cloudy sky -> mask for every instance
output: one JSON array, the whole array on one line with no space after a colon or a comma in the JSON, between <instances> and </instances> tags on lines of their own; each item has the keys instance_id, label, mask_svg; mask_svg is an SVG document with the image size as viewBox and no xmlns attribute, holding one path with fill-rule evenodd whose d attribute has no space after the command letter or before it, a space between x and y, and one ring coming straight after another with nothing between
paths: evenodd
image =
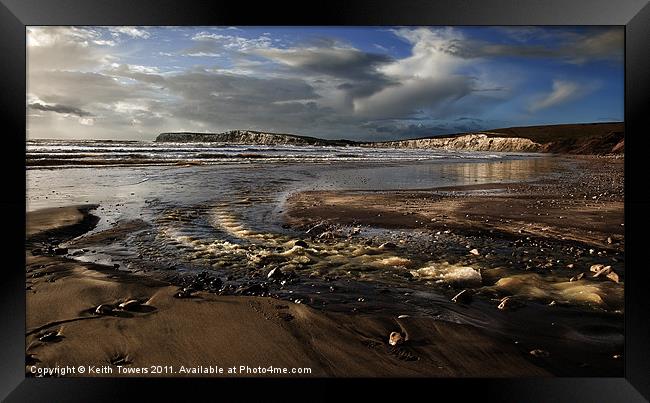
<instances>
[{"instance_id":1,"label":"cloudy sky","mask_svg":"<svg viewBox=\"0 0 650 403\"><path fill-rule=\"evenodd\" d=\"M206 132L242 129L301 134L327 138L386 140L523 125L610 121L623 121L623 30L619 27L375 27L350 28L208 27L30 27L27 31L28 138L152 139L163 131L191 131Z\"/></svg>"}]
</instances>

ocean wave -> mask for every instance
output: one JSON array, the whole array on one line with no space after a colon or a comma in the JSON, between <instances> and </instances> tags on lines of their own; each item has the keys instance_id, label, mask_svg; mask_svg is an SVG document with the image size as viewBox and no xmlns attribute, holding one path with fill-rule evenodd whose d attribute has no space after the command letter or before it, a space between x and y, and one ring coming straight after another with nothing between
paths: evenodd
<instances>
[{"instance_id":1,"label":"ocean wave","mask_svg":"<svg viewBox=\"0 0 650 403\"><path fill-rule=\"evenodd\" d=\"M485 152L460 152L443 150L374 148L331 146L262 145L258 146L232 144L196 143L158 143L138 141L96 140L27 140L26 165L33 168L46 167L108 166L210 164L265 163L301 162L322 163L342 161L395 162L430 161L473 159L501 159L505 155Z\"/></svg>"}]
</instances>

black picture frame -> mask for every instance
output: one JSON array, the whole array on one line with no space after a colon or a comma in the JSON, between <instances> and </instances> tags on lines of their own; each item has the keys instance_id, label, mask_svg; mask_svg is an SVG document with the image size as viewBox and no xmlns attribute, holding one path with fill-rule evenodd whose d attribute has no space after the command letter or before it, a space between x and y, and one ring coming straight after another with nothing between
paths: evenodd
<instances>
[{"instance_id":1,"label":"black picture frame","mask_svg":"<svg viewBox=\"0 0 650 403\"><path fill-rule=\"evenodd\" d=\"M0 0L0 109L4 148L0 164L8 188L0 194L0 207L5 213L3 221L5 238L1 249L6 259L0 273L0 311L2 330L0 345L0 398L15 402L34 401L115 401L132 399L141 390L162 395L163 400L187 400L198 391L204 392L209 399L226 400L326 400L356 397L370 400L371 395L399 400L424 397L463 400L471 397L505 402L550 401L590 402L643 401L650 398L650 306L646 292L650 268L644 263L647 252L645 232L649 225L650 190L644 170L645 138L649 136L650 57L650 7L647 0L507 0L383 1L308 2L298 3L183 0ZM392 379L305 379L301 380L239 379L43 379L25 378L24 368L25 352L25 124L26 104L25 27L31 25L592 25L625 25L625 223L626 233L625 336L625 374L623 378L449 379L396 380Z\"/></svg>"}]
</instances>

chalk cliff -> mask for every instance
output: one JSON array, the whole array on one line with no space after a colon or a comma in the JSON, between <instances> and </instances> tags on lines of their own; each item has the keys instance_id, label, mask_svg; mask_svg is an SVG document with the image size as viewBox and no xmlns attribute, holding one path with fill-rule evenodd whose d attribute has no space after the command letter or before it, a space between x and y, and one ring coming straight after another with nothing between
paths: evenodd
<instances>
[{"instance_id":1,"label":"chalk cliff","mask_svg":"<svg viewBox=\"0 0 650 403\"><path fill-rule=\"evenodd\" d=\"M543 145L526 138L504 137L480 132L482 133L473 133L449 137L429 138L397 141L365 143L361 146L372 147L403 148L424 148L453 150L476 151L517 152L539 152L543 150Z\"/></svg>"},{"instance_id":2,"label":"chalk cliff","mask_svg":"<svg viewBox=\"0 0 650 403\"><path fill-rule=\"evenodd\" d=\"M507 152L537 152L571 154L622 154L624 150L624 126L622 122L610 122L606 123L572 124L504 128L485 131L403 140L376 142L359 142L347 140L333 140L304 136L247 130L233 130L221 133L206 133L184 132L162 133L156 138L155 142L209 142L239 144L274 145L356 146L378 148L421 148L470 151Z\"/></svg>"},{"instance_id":3,"label":"chalk cliff","mask_svg":"<svg viewBox=\"0 0 650 403\"><path fill-rule=\"evenodd\" d=\"M157 142L211 142L241 144L270 145L318 145L325 146L355 144L354 142L346 140L331 140L315 138L313 137L255 131L247 130L232 130L227 132L217 133L174 132L170 133L162 133L154 140Z\"/></svg>"}]
</instances>

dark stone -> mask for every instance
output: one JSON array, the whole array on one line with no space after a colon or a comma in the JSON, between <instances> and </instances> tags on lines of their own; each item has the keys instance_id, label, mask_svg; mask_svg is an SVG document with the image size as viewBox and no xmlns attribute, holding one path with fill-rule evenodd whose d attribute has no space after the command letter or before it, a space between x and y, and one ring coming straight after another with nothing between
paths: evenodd
<instances>
[{"instance_id":1,"label":"dark stone","mask_svg":"<svg viewBox=\"0 0 650 403\"><path fill-rule=\"evenodd\" d=\"M300 247L307 248L308 246L308 244L303 240L298 240L294 242L294 246L298 246Z\"/></svg>"},{"instance_id":2,"label":"dark stone","mask_svg":"<svg viewBox=\"0 0 650 403\"><path fill-rule=\"evenodd\" d=\"M181 289L173 295L173 297L181 299L186 298L188 298L192 296L192 289L187 287L182 289Z\"/></svg>"},{"instance_id":3,"label":"dark stone","mask_svg":"<svg viewBox=\"0 0 650 403\"><path fill-rule=\"evenodd\" d=\"M59 340L61 337L58 332L59 331L49 331L39 336L39 341L44 342L50 342Z\"/></svg>"},{"instance_id":4,"label":"dark stone","mask_svg":"<svg viewBox=\"0 0 650 403\"><path fill-rule=\"evenodd\" d=\"M550 355L550 353L544 350L539 349L535 349L531 351L529 353L535 357L542 358L548 358Z\"/></svg>"},{"instance_id":5,"label":"dark stone","mask_svg":"<svg viewBox=\"0 0 650 403\"><path fill-rule=\"evenodd\" d=\"M138 307L140 306L140 302L137 300L129 300L119 304L119 308L127 311Z\"/></svg>"},{"instance_id":6,"label":"dark stone","mask_svg":"<svg viewBox=\"0 0 650 403\"><path fill-rule=\"evenodd\" d=\"M126 365L131 363L126 356L123 356L119 355L110 359L110 363L113 365L117 366L121 366Z\"/></svg>"},{"instance_id":7,"label":"dark stone","mask_svg":"<svg viewBox=\"0 0 650 403\"><path fill-rule=\"evenodd\" d=\"M68 253L68 248L54 248L53 252L54 252L55 255L64 255Z\"/></svg>"},{"instance_id":8,"label":"dark stone","mask_svg":"<svg viewBox=\"0 0 650 403\"><path fill-rule=\"evenodd\" d=\"M105 304L100 304L95 310L95 314L100 315L111 315L113 312L113 308L111 305Z\"/></svg>"}]
</instances>

